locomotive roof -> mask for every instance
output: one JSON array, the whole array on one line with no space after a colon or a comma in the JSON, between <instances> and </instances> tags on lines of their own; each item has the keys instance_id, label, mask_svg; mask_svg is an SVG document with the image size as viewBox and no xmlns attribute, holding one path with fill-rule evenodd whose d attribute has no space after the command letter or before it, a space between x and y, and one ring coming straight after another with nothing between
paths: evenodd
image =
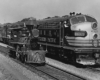
<instances>
[{"instance_id":1,"label":"locomotive roof","mask_svg":"<svg viewBox=\"0 0 100 80\"><path fill-rule=\"evenodd\" d=\"M38 20L38 24L45 23L45 22L49 23L56 22L60 22L65 20L69 18L68 14L67 16L63 17L59 17L58 15L58 17L54 17L50 18L50 17L40 20Z\"/></svg>"},{"instance_id":2,"label":"locomotive roof","mask_svg":"<svg viewBox=\"0 0 100 80\"><path fill-rule=\"evenodd\" d=\"M67 15L60 17L61 16L50 17L44 18L46 19L37 20L34 18L26 19L21 21L15 22L17 23L12 23L11 25L11 29L19 29L21 26L21 28L24 27L25 24L27 27L31 27L26 25L32 25L30 26L36 27L38 25L48 23L58 23L64 21L68 19L71 19L72 17L83 16L81 15L85 16L89 16L90 15L78 14L80 15L74 14L72 15ZM91 18L96 19L94 18L90 16ZM91 19L91 21L92 21L92 20ZM95 21L96 21L96 20L95 19Z\"/></svg>"},{"instance_id":3,"label":"locomotive roof","mask_svg":"<svg viewBox=\"0 0 100 80\"><path fill-rule=\"evenodd\" d=\"M53 17L50 18L50 17L40 20L38 20L38 24L46 23L59 22L64 21L73 17L79 16L83 16L81 15L86 16L82 14L78 14L80 15L66 15L61 17L57 16Z\"/></svg>"},{"instance_id":4,"label":"locomotive roof","mask_svg":"<svg viewBox=\"0 0 100 80\"><path fill-rule=\"evenodd\" d=\"M36 21L38 22L38 24L48 23L59 22L64 21L68 19L70 19L74 17L80 16L84 16L87 17L87 16L91 18L92 20L95 19L93 20L97 22L96 19L91 16L82 14L77 14L79 15L75 14L77 15L68 15L60 17L59 16L53 17L50 18L50 17L40 20Z\"/></svg>"}]
</instances>

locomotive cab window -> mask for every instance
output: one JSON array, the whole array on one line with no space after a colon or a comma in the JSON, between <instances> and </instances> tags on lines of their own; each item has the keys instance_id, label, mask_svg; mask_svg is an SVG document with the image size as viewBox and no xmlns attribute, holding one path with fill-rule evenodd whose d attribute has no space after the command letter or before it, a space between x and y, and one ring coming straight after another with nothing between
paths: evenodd
<instances>
[{"instance_id":1,"label":"locomotive cab window","mask_svg":"<svg viewBox=\"0 0 100 80\"><path fill-rule=\"evenodd\" d=\"M71 18L70 21L72 25L80 23L85 22L85 17L83 16L78 16Z\"/></svg>"},{"instance_id":2,"label":"locomotive cab window","mask_svg":"<svg viewBox=\"0 0 100 80\"><path fill-rule=\"evenodd\" d=\"M86 20L89 22L96 22L97 23L96 19L89 16L86 16Z\"/></svg>"}]
</instances>

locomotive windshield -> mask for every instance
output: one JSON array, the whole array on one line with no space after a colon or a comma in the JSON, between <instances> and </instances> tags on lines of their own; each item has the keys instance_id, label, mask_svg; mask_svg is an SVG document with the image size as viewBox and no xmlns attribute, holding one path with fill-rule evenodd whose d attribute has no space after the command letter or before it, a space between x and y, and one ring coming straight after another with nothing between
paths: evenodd
<instances>
[{"instance_id":1,"label":"locomotive windshield","mask_svg":"<svg viewBox=\"0 0 100 80\"><path fill-rule=\"evenodd\" d=\"M87 16L85 16L87 21L90 22L97 22L96 19L86 15Z\"/></svg>"},{"instance_id":2,"label":"locomotive windshield","mask_svg":"<svg viewBox=\"0 0 100 80\"><path fill-rule=\"evenodd\" d=\"M71 21L72 25L75 24L83 22L85 22L85 17L83 16L76 16L72 18L71 17Z\"/></svg>"}]
</instances>

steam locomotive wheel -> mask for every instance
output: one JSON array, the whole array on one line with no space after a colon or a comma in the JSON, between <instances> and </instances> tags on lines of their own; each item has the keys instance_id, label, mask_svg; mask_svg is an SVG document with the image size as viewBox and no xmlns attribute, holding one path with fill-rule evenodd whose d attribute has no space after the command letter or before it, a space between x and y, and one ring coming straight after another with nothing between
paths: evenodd
<instances>
[{"instance_id":1,"label":"steam locomotive wheel","mask_svg":"<svg viewBox=\"0 0 100 80\"><path fill-rule=\"evenodd\" d=\"M23 55L22 54L21 59L22 63L25 63L25 56Z\"/></svg>"},{"instance_id":2,"label":"steam locomotive wheel","mask_svg":"<svg viewBox=\"0 0 100 80\"><path fill-rule=\"evenodd\" d=\"M20 55L18 52L19 50L19 46L17 46L16 51L16 58L19 59Z\"/></svg>"},{"instance_id":3,"label":"steam locomotive wheel","mask_svg":"<svg viewBox=\"0 0 100 80\"><path fill-rule=\"evenodd\" d=\"M27 60L27 55L25 55L24 57L24 61L26 64Z\"/></svg>"},{"instance_id":4,"label":"steam locomotive wheel","mask_svg":"<svg viewBox=\"0 0 100 80\"><path fill-rule=\"evenodd\" d=\"M18 60L20 56L18 52L16 50L16 57Z\"/></svg>"}]
</instances>

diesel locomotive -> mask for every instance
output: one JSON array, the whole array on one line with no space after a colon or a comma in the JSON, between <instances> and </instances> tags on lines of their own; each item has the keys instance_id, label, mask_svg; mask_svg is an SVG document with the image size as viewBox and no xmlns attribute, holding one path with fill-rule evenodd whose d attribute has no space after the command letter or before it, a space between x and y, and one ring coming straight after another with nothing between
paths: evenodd
<instances>
[{"instance_id":1,"label":"diesel locomotive","mask_svg":"<svg viewBox=\"0 0 100 80\"><path fill-rule=\"evenodd\" d=\"M74 13L70 13L70 15L66 15L61 17L58 16L45 18L46 19L37 20L37 28L39 31L39 37L38 43L40 47L40 49L46 50L49 53L46 53L60 58L65 58L63 59L68 60L74 63L78 63L84 65L91 65L100 64L100 36L98 32L98 27L99 27L96 19L91 16L83 14L80 13L76 14L73 12Z\"/></svg>"}]
</instances>

